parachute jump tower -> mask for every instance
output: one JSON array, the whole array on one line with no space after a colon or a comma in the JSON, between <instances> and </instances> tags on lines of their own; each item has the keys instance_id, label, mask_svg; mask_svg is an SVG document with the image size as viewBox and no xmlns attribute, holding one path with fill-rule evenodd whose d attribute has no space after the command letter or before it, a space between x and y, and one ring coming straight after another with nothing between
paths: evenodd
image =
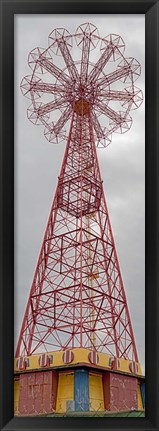
<instances>
[{"instance_id":1,"label":"parachute jump tower","mask_svg":"<svg viewBox=\"0 0 159 431\"><path fill-rule=\"evenodd\" d=\"M73 36L65 29L57 28L50 33L48 48L36 48L30 52L28 60L32 73L21 81L21 92L32 101L26 113L32 124L43 126L45 136L49 142L57 144L65 141L66 148L54 198L28 300L15 355L15 378L18 390L17 400L17 414L21 415L88 410L126 410L139 407L138 385L142 375L137 353L133 331L112 231L98 161L96 147L105 147L111 143L113 132L124 133L130 129L132 122L130 111L139 107L143 99L142 91L133 84L141 73L140 63L132 57L124 57L125 44L120 36L113 34L101 39L96 27L89 23L81 24ZM124 402L113 391L113 382L114 374L119 391L126 378L127 395ZM47 404L42 393L37 397L36 388L38 379L41 379L41 386L47 388ZM31 378L32 378L32 390L31 407L29 407L28 396ZM130 393L135 391L136 395L132 399ZM49 390L54 394L52 401ZM66 386L68 391L65 397Z\"/></svg>"}]
</instances>

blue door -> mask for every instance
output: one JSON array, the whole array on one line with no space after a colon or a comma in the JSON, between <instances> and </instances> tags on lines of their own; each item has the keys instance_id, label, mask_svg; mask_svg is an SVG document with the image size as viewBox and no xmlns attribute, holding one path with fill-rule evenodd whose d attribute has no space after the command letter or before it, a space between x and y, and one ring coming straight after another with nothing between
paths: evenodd
<instances>
[{"instance_id":1,"label":"blue door","mask_svg":"<svg viewBox=\"0 0 159 431\"><path fill-rule=\"evenodd\" d=\"M140 383L141 390L141 394L142 398L143 408L145 408L145 383L143 382Z\"/></svg>"},{"instance_id":2,"label":"blue door","mask_svg":"<svg viewBox=\"0 0 159 431\"><path fill-rule=\"evenodd\" d=\"M77 369L74 373L74 386L75 406L75 411L89 411L89 375L87 370L81 369Z\"/></svg>"}]
</instances>

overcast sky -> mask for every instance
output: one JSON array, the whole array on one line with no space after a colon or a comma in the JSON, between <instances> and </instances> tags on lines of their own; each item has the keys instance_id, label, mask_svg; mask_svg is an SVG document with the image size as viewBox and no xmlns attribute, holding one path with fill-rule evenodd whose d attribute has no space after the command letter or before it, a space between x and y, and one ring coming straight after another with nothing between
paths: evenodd
<instances>
[{"instance_id":1,"label":"overcast sky","mask_svg":"<svg viewBox=\"0 0 159 431\"><path fill-rule=\"evenodd\" d=\"M54 28L63 27L73 34L80 23L89 22L97 26L101 37L104 37L111 33L119 34L126 44L125 57L134 57L141 63L142 73L135 85L144 91L145 35L145 15L134 15L129 15L58 15L15 15L15 22L15 347L17 341L38 257L52 202L66 144L53 145L44 138L43 131L43 126L35 126L27 118L26 112L30 101L23 96L20 90L20 83L23 77L31 74L27 61L28 53L37 46L45 48L48 46L48 36ZM121 135L114 133L111 144L105 149L98 149L98 155L105 193L119 261L122 274L140 362L144 373L145 325L145 205L144 199L145 193L145 138L144 134L145 126L144 102L140 108L132 112L133 123L131 129L126 133Z\"/></svg>"}]
</instances>

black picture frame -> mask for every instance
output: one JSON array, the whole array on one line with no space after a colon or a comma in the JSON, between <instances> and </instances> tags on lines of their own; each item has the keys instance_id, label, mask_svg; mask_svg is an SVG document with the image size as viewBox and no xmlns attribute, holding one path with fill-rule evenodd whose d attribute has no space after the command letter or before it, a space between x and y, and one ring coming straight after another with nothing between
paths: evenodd
<instances>
[{"instance_id":1,"label":"black picture frame","mask_svg":"<svg viewBox=\"0 0 159 431\"><path fill-rule=\"evenodd\" d=\"M157 316L159 312L159 260L159 226L157 222L159 217L159 153L157 145L158 131L158 113L159 87L158 83L159 69L159 0L128 0L80 1L76 1L30 0L26 1L18 0L1 0L1 10L0 14L1 20L1 45L0 49L1 55L1 142L1 190L1 220L0 225L1 251L0 258L1 290L0 311L1 327L0 396L0 424L2 430L19 430L74 429L90 429L137 430L141 429L148 430L159 430L159 374L158 370L159 354L159 320ZM145 164L146 176L145 180L146 190L146 209L145 213L146 223L146 284L145 288L146 298L146 319L145 323L146 331L146 418L140 418L69 418L28 418L14 418L13 395L14 319L14 192L14 14L24 14L69 13L106 14L110 13L121 14L145 14L146 34L146 77L145 81L146 85L146 157Z\"/></svg>"}]
</instances>

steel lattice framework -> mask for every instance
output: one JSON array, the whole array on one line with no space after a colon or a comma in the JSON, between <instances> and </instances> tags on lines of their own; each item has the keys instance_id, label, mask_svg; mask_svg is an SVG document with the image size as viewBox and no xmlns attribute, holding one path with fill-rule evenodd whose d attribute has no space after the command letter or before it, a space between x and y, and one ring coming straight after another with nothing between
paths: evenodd
<instances>
[{"instance_id":1,"label":"steel lattice framework","mask_svg":"<svg viewBox=\"0 0 159 431\"><path fill-rule=\"evenodd\" d=\"M127 359L138 361L134 337L123 284L111 227L97 158L96 147L105 147L110 143L113 132L125 133L131 126L130 110L137 108L143 101L142 91L134 86L134 82L139 76L141 72L140 64L134 58L124 58L125 44L120 36L112 34L104 38L99 37L97 29L94 25L87 23L81 25L72 37L65 29L56 29L49 35L49 45L47 49L36 48L30 53L28 61L33 72L31 76L26 76L21 83L21 90L24 95L31 98L31 105L28 109L28 118L35 124L44 125L44 135L51 142L55 143L68 139L57 187L48 222L23 321L16 352L16 356L28 355L42 351L57 350L78 347L85 347ZM78 56L74 61L71 52L73 38L78 48L72 52ZM80 62L78 59L80 50L81 47ZM54 63L57 58L58 66Z\"/></svg>"}]
</instances>

